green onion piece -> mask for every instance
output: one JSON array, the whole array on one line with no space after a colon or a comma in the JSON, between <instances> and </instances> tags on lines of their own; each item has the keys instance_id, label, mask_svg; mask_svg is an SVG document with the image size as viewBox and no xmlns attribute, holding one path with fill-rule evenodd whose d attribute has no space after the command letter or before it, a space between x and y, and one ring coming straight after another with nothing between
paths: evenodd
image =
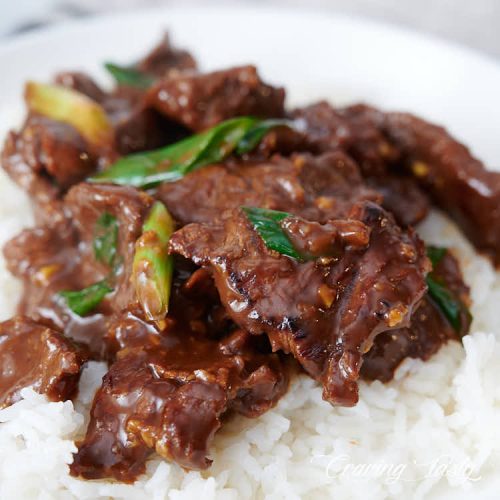
<instances>
[{"instance_id":1,"label":"green onion piece","mask_svg":"<svg viewBox=\"0 0 500 500\"><path fill-rule=\"evenodd\" d=\"M254 207L242 207L242 209L253 226L268 248L279 253L298 260L302 260L301 256L297 251L281 226L281 222L292 215L290 213Z\"/></svg>"},{"instance_id":2,"label":"green onion piece","mask_svg":"<svg viewBox=\"0 0 500 500\"><path fill-rule=\"evenodd\" d=\"M202 133L191 136L181 141L160 149L131 155L122 158L102 172L89 179L90 182L111 182L116 184L129 185L141 188L151 188L162 182L174 182L196 169L204 166L222 161L234 152L249 152L270 128L285 124L282 120L269 120L263 121L250 117L240 117L225 121Z\"/></svg>"},{"instance_id":3,"label":"green onion piece","mask_svg":"<svg viewBox=\"0 0 500 500\"><path fill-rule=\"evenodd\" d=\"M107 280L103 280L78 291L62 291L58 294L64 298L68 307L75 313L80 316L83 316L93 310L103 299L107 294L112 292L113 288L109 286Z\"/></svg>"},{"instance_id":4,"label":"green onion piece","mask_svg":"<svg viewBox=\"0 0 500 500\"><path fill-rule=\"evenodd\" d=\"M453 294L444 286L434 279L433 275L427 275L426 280L429 294L456 332L460 332L461 326L461 320L460 315L464 308L463 304L453 296Z\"/></svg>"},{"instance_id":5,"label":"green onion piece","mask_svg":"<svg viewBox=\"0 0 500 500\"><path fill-rule=\"evenodd\" d=\"M113 266L116 258L118 238L118 223L117 218L105 211L98 219L95 227L93 247L96 260L97 260L109 266Z\"/></svg>"},{"instance_id":6,"label":"green onion piece","mask_svg":"<svg viewBox=\"0 0 500 500\"><path fill-rule=\"evenodd\" d=\"M97 220L95 225L93 246L95 259L111 267L110 275L105 279L78 291L62 291L58 294L64 298L68 307L75 313L82 316L93 310L103 299L106 295L114 290L110 284L114 279L118 271L121 264L121 260L117 254L118 238L118 223L117 218L105 211Z\"/></svg>"},{"instance_id":7,"label":"green onion piece","mask_svg":"<svg viewBox=\"0 0 500 500\"><path fill-rule=\"evenodd\" d=\"M29 110L57 121L63 122L72 126L91 144L101 147L111 146L113 142L113 128L102 106L88 97L76 91L62 86L42 84L33 82L28 82L25 89L25 99Z\"/></svg>"},{"instance_id":8,"label":"green onion piece","mask_svg":"<svg viewBox=\"0 0 500 500\"><path fill-rule=\"evenodd\" d=\"M113 77L118 85L121 85L146 89L150 87L154 82L155 79L151 76L139 71L132 67L119 66L113 63L105 63L105 68Z\"/></svg>"},{"instance_id":9,"label":"green onion piece","mask_svg":"<svg viewBox=\"0 0 500 500\"><path fill-rule=\"evenodd\" d=\"M168 312L173 270L173 257L168 254L168 243L175 228L174 221L165 207L161 202L155 202L143 226L143 233L136 243L131 280L135 287L137 298L149 320L162 321Z\"/></svg>"},{"instance_id":10,"label":"green onion piece","mask_svg":"<svg viewBox=\"0 0 500 500\"><path fill-rule=\"evenodd\" d=\"M463 315L469 318L469 324L472 317L470 312L462 301L452 293L434 271L436 267L444 257L448 250L445 247L427 246L427 255L431 262L434 270L426 276L426 280L429 295L441 311L455 331L460 335L462 328L462 319Z\"/></svg>"},{"instance_id":11,"label":"green onion piece","mask_svg":"<svg viewBox=\"0 0 500 500\"><path fill-rule=\"evenodd\" d=\"M248 153L255 149L269 131L274 128L282 126L291 127L292 123L291 121L282 119L268 119L260 122L250 129L240 141L236 149L236 154L241 155Z\"/></svg>"},{"instance_id":12,"label":"green onion piece","mask_svg":"<svg viewBox=\"0 0 500 500\"><path fill-rule=\"evenodd\" d=\"M432 264L433 268L435 268L443 258L447 252L447 248L443 247L434 246L430 245L431 246L427 246L426 250L428 258L430 259Z\"/></svg>"}]
</instances>

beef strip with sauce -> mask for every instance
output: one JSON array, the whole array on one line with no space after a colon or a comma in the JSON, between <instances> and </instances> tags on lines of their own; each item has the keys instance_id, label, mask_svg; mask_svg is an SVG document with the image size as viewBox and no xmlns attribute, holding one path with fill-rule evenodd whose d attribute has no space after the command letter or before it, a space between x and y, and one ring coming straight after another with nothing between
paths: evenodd
<instances>
[{"instance_id":1,"label":"beef strip with sauce","mask_svg":"<svg viewBox=\"0 0 500 500\"><path fill-rule=\"evenodd\" d=\"M211 274L206 270L195 266L189 261L179 256L175 263L175 278L172 285L172 294L170 300L170 313L167 318L167 330L172 327L172 322L183 325L187 329L211 340L217 340L228 334L234 328L234 324L230 319L220 302ZM107 357L111 362L119 351L125 349L139 347L150 344L155 345L160 342L162 333L161 326L145 319L143 311L137 302L133 301L127 307L113 315L108 324L104 340L107 351Z\"/></svg>"},{"instance_id":2,"label":"beef strip with sauce","mask_svg":"<svg viewBox=\"0 0 500 500\"><path fill-rule=\"evenodd\" d=\"M116 147L120 154L125 154L157 148L176 141L186 136L188 132L186 128L172 120L163 116L149 105L146 96L146 90L121 84L110 94L105 95L101 101L115 127ZM157 46L148 54L131 67L141 72L148 75L155 79L166 78L186 72L193 73L197 71L197 64L192 55L185 51L175 48L170 42L168 35L166 33Z\"/></svg>"},{"instance_id":3,"label":"beef strip with sauce","mask_svg":"<svg viewBox=\"0 0 500 500\"><path fill-rule=\"evenodd\" d=\"M162 346L127 349L119 352L117 361L112 365L95 397L91 412L91 420L85 439L80 445L71 468L73 474L91 479L110 476L129 483L144 471L145 460L153 451L190 469L205 469L212 463L207 457L215 432L220 428L222 416L230 409L249 416L258 416L272 406L286 390L287 380L280 368L279 360L268 354L260 357L239 338L244 332L238 331L225 342L196 340L187 332L181 332L178 337L171 334L164 337L166 345Z\"/></svg>"},{"instance_id":4,"label":"beef strip with sauce","mask_svg":"<svg viewBox=\"0 0 500 500\"><path fill-rule=\"evenodd\" d=\"M392 142L402 153L402 162L407 170L432 197L433 201L456 221L465 234L476 247L490 256L496 265L500 265L500 234L497 228L500 223L500 173L486 170L483 163L476 159L465 146L449 135L444 128L427 122L410 114L389 113L384 116L382 130Z\"/></svg>"},{"instance_id":5,"label":"beef strip with sauce","mask_svg":"<svg viewBox=\"0 0 500 500\"><path fill-rule=\"evenodd\" d=\"M20 391L24 388L31 388L37 392L44 394L52 401L64 401L73 397L77 392L81 369L87 358L85 350L77 346L60 332L22 316L17 316L10 320L0 323L0 409L21 400Z\"/></svg>"},{"instance_id":6,"label":"beef strip with sauce","mask_svg":"<svg viewBox=\"0 0 500 500\"><path fill-rule=\"evenodd\" d=\"M47 323L63 330L67 336L89 346L94 356L100 357L103 351L102 338L105 332L108 317L116 311L120 311L135 300L135 292L130 282L130 277L135 243L142 231L143 219L153 201L148 195L133 188L108 185L94 185L82 183L71 189L65 199L64 205L66 216L56 225L38 227L26 230L6 244L4 251L9 271L24 282L23 298L18 309L19 313ZM94 243L97 221L104 213L116 217L118 226L117 233L117 259L113 286L114 292L108 295L90 316L80 317L69 309L58 293L64 290L78 290L107 278L112 270L108 264L99 261L95 258Z\"/></svg>"},{"instance_id":7,"label":"beef strip with sauce","mask_svg":"<svg viewBox=\"0 0 500 500\"><path fill-rule=\"evenodd\" d=\"M158 188L157 196L181 224L192 222L210 222L217 219L225 209L253 206L286 211L302 216L308 219L323 222L336 217L345 216L353 204L358 201L381 201L381 196L364 184L355 163L342 152L339 151L318 156L313 156L307 153L295 154L288 158L277 155L268 160L260 161L228 162L209 166L194 172L175 183L165 183Z\"/></svg>"},{"instance_id":8,"label":"beef strip with sauce","mask_svg":"<svg viewBox=\"0 0 500 500\"><path fill-rule=\"evenodd\" d=\"M384 135L371 115L364 112L365 106L354 106L339 109L333 108L328 102L323 101L293 111L292 116L300 122L305 129L305 134L312 147L324 152L340 149L346 152L358 163L367 183L383 195L383 207L394 214L399 223L405 226L415 225L426 217L429 209L429 202L426 196L418 187L413 179L398 172L394 172L388 167L400 160L400 153Z\"/></svg>"},{"instance_id":9,"label":"beef strip with sauce","mask_svg":"<svg viewBox=\"0 0 500 500\"><path fill-rule=\"evenodd\" d=\"M116 360L112 365L94 399L89 428L71 467L73 474L88 478L112 477L128 482L144 471L144 462L153 451L188 468L202 470L212 463L207 457L215 433L220 427L222 417L230 411L251 417L258 416L274 405L288 388L288 369L282 356L270 353L270 347L244 331L235 329L225 316L217 319L218 302L210 275L200 269L189 275L185 263L181 265L182 272L175 278L171 309L164 329L160 329L157 324L147 321L138 307L129 309L125 315L117 315L109 328L109 336L116 351Z\"/></svg>"},{"instance_id":10,"label":"beef strip with sauce","mask_svg":"<svg viewBox=\"0 0 500 500\"><path fill-rule=\"evenodd\" d=\"M69 125L36 115L29 116L20 132L10 132L5 143L2 155L2 165L4 169L15 182L26 191L35 202L44 205L60 195L72 185L82 180L96 169L96 160L89 151L89 146L77 131Z\"/></svg>"},{"instance_id":11,"label":"beef strip with sauce","mask_svg":"<svg viewBox=\"0 0 500 500\"><path fill-rule=\"evenodd\" d=\"M412 317L411 324L408 328L384 332L376 338L373 346L364 357L361 374L364 378L372 380L376 379L386 383L392 379L395 371L402 361L408 357L427 360L439 350L441 346L451 340L460 338L468 333L471 321L471 317L464 310L460 312L459 323L460 327L457 332L453 327L430 295L426 295L421 304ZM448 290L457 297L460 302L466 305L470 305L469 288L464 282L457 260L448 250L433 271L432 275L445 285Z\"/></svg>"},{"instance_id":12,"label":"beef strip with sauce","mask_svg":"<svg viewBox=\"0 0 500 500\"><path fill-rule=\"evenodd\" d=\"M146 90L128 85L119 84L113 91L108 93L104 91L90 78L86 75L78 72L63 72L56 75L55 82L78 91L101 104L106 111L114 127L116 148L120 154L125 154L152 149L174 142L186 136L188 131L178 124L164 117L149 106L145 98ZM147 55L132 67L155 78L166 77L170 74L179 74L185 71L196 71L196 63L193 57L185 51L177 49L170 44L169 38L166 34L161 42Z\"/></svg>"},{"instance_id":13,"label":"beef strip with sauce","mask_svg":"<svg viewBox=\"0 0 500 500\"><path fill-rule=\"evenodd\" d=\"M167 33L166 32L160 41L149 53L132 66L139 71L155 77L160 78L165 76L172 72L193 71L197 69L197 63L193 56L185 50L179 49L173 46Z\"/></svg>"},{"instance_id":14,"label":"beef strip with sauce","mask_svg":"<svg viewBox=\"0 0 500 500\"><path fill-rule=\"evenodd\" d=\"M276 118L284 115L284 89L270 86L262 82L254 66L245 66L206 74L180 74L162 79L150 89L147 99L151 106L167 117L193 131L200 131L215 125L221 121L233 117L245 115Z\"/></svg>"},{"instance_id":15,"label":"beef strip with sauce","mask_svg":"<svg viewBox=\"0 0 500 500\"><path fill-rule=\"evenodd\" d=\"M423 245L413 233L405 234L395 224L391 216L375 204L368 202L355 205L346 220L332 221L324 226L291 217L289 229L293 242L314 255L326 258L299 262L268 250L242 211L227 212L222 221L210 224L191 224L174 233L170 241L171 251L192 259L196 265L210 266L223 303L236 324L254 334L267 333L275 352L280 349L295 356L308 373L323 383L325 399L335 404L352 405L357 402L357 385L362 355L369 350L377 334L396 327L408 326L413 309L419 302L426 290L424 278L428 263L423 251Z\"/></svg>"},{"instance_id":16,"label":"beef strip with sauce","mask_svg":"<svg viewBox=\"0 0 500 500\"><path fill-rule=\"evenodd\" d=\"M486 170L484 164L473 156L465 146L451 136L444 128L407 113L386 113L366 105L356 105L341 109L335 109L325 102L294 111L293 116L304 121L310 141L322 151L340 148L348 152L359 164L369 183L380 187L387 200L386 208L393 211L402 224L416 224L426 215L428 202L418 186L431 195L433 202L452 216L476 247L490 256L496 266L500 261L500 240L497 229L500 219L500 174ZM412 199L412 204L407 203L404 199Z\"/></svg>"}]
</instances>

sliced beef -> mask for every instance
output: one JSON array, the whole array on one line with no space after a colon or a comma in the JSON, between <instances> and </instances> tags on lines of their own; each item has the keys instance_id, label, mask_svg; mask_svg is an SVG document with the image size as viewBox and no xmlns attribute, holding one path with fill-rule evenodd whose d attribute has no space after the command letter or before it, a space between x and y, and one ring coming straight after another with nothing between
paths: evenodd
<instances>
[{"instance_id":1,"label":"sliced beef","mask_svg":"<svg viewBox=\"0 0 500 500\"><path fill-rule=\"evenodd\" d=\"M367 179L367 185L380 194L382 199L382 205L385 209L394 214L399 224L405 227L412 226L423 220L428 214L430 205L430 201L427 195L418 186L413 179L403 175L393 175L389 174L382 177L372 177Z\"/></svg>"},{"instance_id":2,"label":"sliced beef","mask_svg":"<svg viewBox=\"0 0 500 500\"><path fill-rule=\"evenodd\" d=\"M387 209L393 210L402 223L417 223L427 211L425 197L416 193L417 184L431 195L433 202L451 215L478 249L488 254L497 265L500 261L500 237L495 229L500 220L500 174L486 170L482 162L475 158L465 146L448 134L445 129L407 113L386 113L366 105L358 105L336 110L324 101L315 105L294 111L294 116L303 121L309 139L314 146L323 151L340 148L347 152L359 163L365 178L374 179L373 185L380 185L387 199ZM418 203L414 212L408 212L408 204L400 204L397 200L403 200L411 182L412 196ZM405 178L405 184L396 183L387 178L387 174Z\"/></svg>"},{"instance_id":3,"label":"sliced beef","mask_svg":"<svg viewBox=\"0 0 500 500\"><path fill-rule=\"evenodd\" d=\"M370 349L376 335L386 330L408 326L412 312L426 291L424 276L428 269L428 261L424 254L423 244L413 232L403 233L394 222L392 216L375 204L368 202L355 205L346 220L332 221L323 227L292 217L284 227L297 247L304 240L303 248L313 249L312 255L326 255L314 260L298 261L268 250L260 236L255 231L242 211L227 212L222 220L209 224L191 224L174 233L170 242L171 251L192 259L195 264L211 268L223 304L238 325L253 334L268 333L274 351L280 349L295 356L308 373L323 383L325 399L334 404L353 405L357 400L357 382L363 354Z\"/></svg>"},{"instance_id":4,"label":"sliced beef","mask_svg":"<svg viewBox=\"0 0 500 500\"><path fill-rule=\"evenodd\" d=\"M80 72L61 72L56 75L54 79L55 83L79 92L85 95L95 101L101 103L105 100L106 94L94 80L87 74Z\"/></svg>"},{"instance_id":5,"label":"sliced beef","mask_svg":"<svg viewBox=\"0 0 500 500\"><path fill-rule=\"evenodd\" d=\"M197 334L212 340L218 340L234 329L234 324L230 319L220 301L211 274L205 269L194 267L191 262L180 257L176 259L174 276L169 304L169 314L165 320L167 332L180 327L187 328ZM104 340L108 360L113 361L120 350L150 345L157 345L161 342L162 334L162 325L144 320L144 314L138 303L132 303L129 307L114 314L107 326L107 330Z\"/></svg>"},{"instance_id":6,"label":"sliced beef","mask_svg":"<svg viewBox=\"0 0 500 500\"><path fill-rule=\"evenodd\" d=\"M112 477L125 482L132 482L144 469L145 460L153 451L190 469L206 469L212 461L207 456L215 433L220 427L222 417L230 408L248 416L257 416L273 406L286 390L289 376L277 354L261 354L254 346L253 337L242 331L237 331L221 342L206 339L184 329L177 330L173 327L162 333L160 344L152 345L145 342L142 347L128 348L119 352L117 361L112 365L94 399L88 431L71 466L71 474L88 478Z\"/></svg>"},{"instance_id":7,"label":"sliced beef","mask_svg":"<svg viewBox=\"0 0 500 500\"><path fill-rule=\"evenodd\" d=\"M451 340L458 340L469 332L471 318L465 309L460 312L460 328L457 332L428 293L412 317L410 327L383 333L376 338L373 347L364 357L361 373L364 378L386 382L392 379L396 369L405 358L409 357L427 360L440 349L442 345ZM448 291L465 306L470 305L469 290L468 286L464 283L458 262L448 250L433 270L432 277L445 286Z\"/></svg>"},{"instance_id":8,"label":"sliced beef","mask_svg":"<svg viewBox=\"0 0 500 500\"><path fill-rule=\"evenodd\" d=\"M401 152L404 164L414 177L432 196L434 202L453 217L467 236L478 249L490 255L495 264L500 265L500 233L497 229L500 223L500 174L486 170L482 162L476 159L465 146L449 135L444 128L431 124L410 114L389 113L384 116L381 128L390 140Z\"/></svg>"},{"instance_id":9,"label":"sliced beef","mask_svg":"<svg viewBox=\"0 0 500 500\"><path fill-rule=\"evenodd\" d=\"M296 153L309 153L317 155L320 153L317 148L310 143L307 136L300 128L295 126L278 125L267 131L267 132L256 147L251 152L241 155L243 159L251 161L268 161L272 156L277 154L288 157Z\"/></svg>"},{"instance_id":10,"label":"sliced beef","mask_svg":"<svg viewBox=\"0 0 500 500\"><path fill-rule=\"evenodd\" d=\"M158 148L183 138L189 133L186 129L177 123L163 116L157 111L151 108L146 101L144 89L120 85L111 92L105 93L85 74L68 72L57 75L56 82L85 94L100 103L107 112L114 127L117 152L122 155ZM196 63L193 57L186 51L177 49L173 47L166 33L159 44L149 53L132 67L139 71L157 78L165 77L170 74L177 74L187 71L193 72L196 68Z\"/></svg>"},{"instance_id":11,"label":"sliced beef","mask_svg":"<svg viewBox=\"0 0 500 500\"><path fill-rule=\"evenodd\" d=\"M135 69L159 78L163 77L173 71L177 72L190 71L196 70L197 66L196 62L193 56L187 51L175 48L171 43L169 35L165 34L157 46L156 46L143 58L134 65Z\"/></svg>"},{"instance_id":12,"label":"sliced beef","mask_svg":"<svg viewBox=\"0 0 500 500\"><path fill-rule=\"evenodd\" d=\"M115 216L118 222L117 267L116 292L110 298L114 309L119 310L127 306L132 302L134 294L131 282L132 264L135 251L135 243L142 233L142 226L145 218L153 202L152 198L144 192L130 187L99 184L83 184L73 187L65 198L65 205L79 237L78 251L81 259L81 277L86 283L98 281L109 274L110 270L108 265L96 261L94 249L95 231L97 220L105 213Z\"/></svg>"},{"instance_id":13,"label":"sliced beef","mask_svg":"<svg viewBox=\"0 0 500 500\"><path fill-rule=\"evenodd\" d=\"M441 348L444 343L456 338L456 333L438 308L427 295L412 317L411 327L384 332L376 338L373 347L364 357L361 372L362 377L371 380L379 380L383 382L389 382L393 377L395 371L404 359L409 357L427 360Z\"/></svg>"},{"instance_id":14,"label":"sliced beef","mask_svg":"<svg viewBox=\"0 0 500 500\"><path fill-rule=\"evenodd\" d=\"M395 215L399 223L405 226L414 225L421 221L427 215L429 208L429 201L413 179L394 167L401 159L400 152L383 133L380 126L380 112L366 105L359 105L336 109L326 102L322 101L307 107L295 110L292 115L305 129L305 134L310 143L310 147L320 151L343 150L359 164L363 175L369 184L383 195L383 206Z\"/></svg>"},{"instance_id":15,"label":"sliced beef","mask_svg":"<svg viewBox=\"0 0 500 500\"><path fill-rule=\"evenodd\" d=\"M225 391L219 384L194 377L192 381L177 380L174 373L169 378L169 367L167 354L164 350L156 349L125 351L123 357L111 367L104 379L103 386L96 394L91 412L91 419L85 439L79 446L79 450L71 466L71 474L89 479L112 477L125 482L132 482L145 470L144 462L154 450L168 459L173 459L185 467L196 468L206 468L210 463L206 457L209 444L220 425L220 417L227 404ZM231 366L230 362L219 367L224 374ZM218 375L216 368L210 377L216 379Z\"/></svg>"},{"instance_id":16,"label":"sliced beef","mask_svg":"<svg viewBox=\"0 0 500 500\"><path fill-rule=\"evenodd\" d=\"M352 160L342 152L338 151L317 157L307 154L296 154L288 158L277 156L261 161L228 162L205 167L188 175L174 183L165 183L159 187L156 196L163 202L178 221L183 224L191 222L209 222L219 218L224 210L246 206L253 206L285 211L302 216L307 219L323 222L333 218L345 216L354 202L368 200L376 202L382 200L377 192L369 188L363 183L357 167Z\"/></svg>"},{"instance_id":17,"label":"sliced beef","mask_svg":"<svg viewBox=\"0 0 500 500\"><path fill-rule=\"evenodd\" d=\"M143 90L130 87L119 87L106 97L102 104L114 126L116 147L118 153L125 155L136 152L155 149L181 139L188 135L188 131L182 126L163 116L157 111L151 108L145 100L145 94Z\"/></svg>"},{"instance_id":18,"label":"sliced beef","mask_svg":"<svg viewBox=\"0 0 500 500\"><path fill-rule=\"evenodd\" d=\"M323 100L315 104L295 110L291 115L305 127L305 132L311 144L321 151L328 151L339 149L345 151L357 161L364 175L368 177L379 177L387 174L387 166L396 162L399 158L399 152L384 135L379 126L379 117L375 109L362 105L351 106L346 108L334 108L328 103Z\"/></svg>"},{"instance_id":19,"label":"sliced beef","mask_svg":"<svg viewBox=\"0 0 500 500\"><path fill-rule=\"evenodd\" d=\"M2 154L2 167L17 184L29 193L34 201L43 205L64 193L70 186L82 180L94 171L97 159L89 151L88 144L72 126L36 115L30 115L19 133L11 132L7 137Z\"/></svg>"},{"instance_id":20,"label":"sliced beef","mask_svg":"<svg viewBox=\"0 0 500 500\"><path fill-rule=\"evenodd\" d=\"M24 231L5 245L4 252L9 270L24 282L23 299L19 306L19 312L63 329L68 336L90 346L94 355L102 354L102 337L106 330L106 325L109 315L126 307L136 299L130 280L135 242L141 233L143 220L153 201L148 195L133 188L107 185L79 184L70 190L64 201L66 216L55 225L38 227ZM114 292L108 295L94 312L82 318L72 312L57 293L63 290L80 290L109 276L112 271ZM105 213L115 216L118 222L117 259L113 270L105 263L97 261L94 254L94 242L97 219Z\"/></svg>"},{"instance_id":21,"label":"sliced beef","mask_svg":"<svg viewBox=\"0 0 500 500\"><path fill-rule=\"evenodd\" d=\"M84 94L102 105L109 117L114 129L116 152L123 155L157 148L178 140L186 136L188 132L182 127L168 119L149 107L145 101L145 93L143 89L126 86L119 86L110 93L105 92L87 75L77 72L65 72L57 75L55 82ZM108 154L106 160L107 164L115 159L114 154Z\"/></svg>"},{"instance_id":22,"label":"sliced beef","mask_svg":"<svg viewBox=\"0 0 500 500\"><path fill-rule=\"evenodd\" d=\"M280 117L284 115L284 103L285 93L282 88L275 88L262 82L254 66L245 66L227 70L204 74L179 74L162 79L149 90L148 101L151 106L170 119L193 131L200 131L211 127L224 120L235 117L245 115L260 117Z\"/></svg>"},{"instance_id":23,"label":"sliced beef","mask_svg":"<svg viewBox=\"0 0 500 500\"><path fill-rule=\"evenodd\" d=\"M27 317L17 316L10 320L0 323L0 408L8 406L20 400L20 391L24 388L31 388L37 392L44 394L52 401L63 401L71 398L76 394L81 369L86 360L86 353L74 344L61 333L44 325L35 322Z\"/></svg>"}]
</instances>

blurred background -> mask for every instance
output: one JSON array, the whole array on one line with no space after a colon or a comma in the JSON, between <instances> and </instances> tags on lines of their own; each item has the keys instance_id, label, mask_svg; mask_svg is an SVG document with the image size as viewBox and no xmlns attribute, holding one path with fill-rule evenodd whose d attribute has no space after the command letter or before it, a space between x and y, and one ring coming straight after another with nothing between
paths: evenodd
<instances>
[{"instance_id":1,"label":"blurred background","mask_svg":"<svg viewBox=\"0 0 500 500\"><path fill-rule=\"evenodd\" d=\"M307 8L367 17L434 34L480 50L500 60L500 0L227 0L216 2L231 5L275 5ZM69 19L94 16L104 12L117 12L166 5L180 6L198 4L208 5L211 0L23 0L0 0L2 11L0 19L0 43L2 38L13 36L51 24L64 22Z\"/></svg>"}]
</instances>

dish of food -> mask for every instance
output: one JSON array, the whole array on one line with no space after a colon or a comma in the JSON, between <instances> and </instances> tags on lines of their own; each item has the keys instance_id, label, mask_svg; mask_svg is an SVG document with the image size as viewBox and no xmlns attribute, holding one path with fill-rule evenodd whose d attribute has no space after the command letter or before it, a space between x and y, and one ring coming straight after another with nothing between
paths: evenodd
<instances>
[{"instance_id":1,"label":"dish of food","mask_svg":"<svg viewBox=\"0 0 500 500\"><path fill-rule=\"evenodd\" d=\"M275 84L260 74L258 62L201 69L196 55L166 35L145 57L102 60L115 84L105 87L87 71L58 68L50 77L30 79L23 85L25 112L21 124L9 123L1 157L2 166L5 320L0 326L0 497L152 498L209 496L229 498L358 496L370 485L374 497L455 493L471 487L486 494L498 487L494 479L498 401L495 357L499 354L495 301L500 285L495 269L500 262L500 178L445 128L417 115L361 103L337 104L311 89L299 105L286 101L286 80ZM174 22L176 36L190 15L179 11ZM95 25L95 57L99 57L99 30L108 24ZM116 33L137 20L124 18Z\"/></svg>"}]
</instances>

